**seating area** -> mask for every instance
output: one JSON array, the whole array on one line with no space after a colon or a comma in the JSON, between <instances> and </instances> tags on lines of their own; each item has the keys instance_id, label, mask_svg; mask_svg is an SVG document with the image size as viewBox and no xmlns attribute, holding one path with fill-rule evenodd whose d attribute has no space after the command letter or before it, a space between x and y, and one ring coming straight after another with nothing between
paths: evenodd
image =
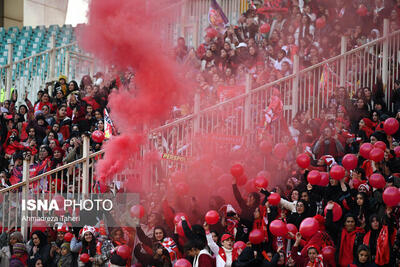
<instances>
[{"instance_id":1,"label":"seating area","mask_svg":"<svg viewBox=\"0 0 400 267\"><path fill-rule=\"evenodd\" d=\"M17 27L12 27L7 30L4 28L0 27L0 66L7 64L8 54L7 44L14 43L13 60L17 61L49 49L51 45L51 35L54 34L56 38L56 47L62 46L70 43L76 41L75 30L71 25L64 25L61 27L58 25L52 25L48 27L42 26L38 26L34 28L30 26L25 26L20 29Z\"/></svg>"}]
</instances>

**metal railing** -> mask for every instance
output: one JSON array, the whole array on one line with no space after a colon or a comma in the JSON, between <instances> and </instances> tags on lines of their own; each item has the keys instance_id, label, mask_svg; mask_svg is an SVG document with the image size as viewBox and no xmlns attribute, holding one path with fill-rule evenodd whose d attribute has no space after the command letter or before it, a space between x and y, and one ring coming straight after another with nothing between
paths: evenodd
<instances>
[{"instance_id":1,"label":"metal railing","mask_svg":"<svg viewBox=\"0 0 400 267\"><path fill-rule=\"evenodd\" d=\"M93 58L81 52L76 42L58 47L55 47L55 36L51 36L50 49L17 61L13 61L13 44L8 44L8 60L6 65L0 67L0 88L5 96L3 99L9 99L13 89L17 90L18 94L18 104L21 104L24 98L25 90L28 94L28 99L35 101L37 98L37 91L45 89L46 82L57 80L62 73L67 76L68 80L75 80L79 81L83 76L89 74L93 75L95 66Z\"/></svg>"},{"instance_id":2,"label":"metal railing","mask_svg":"<svg viewBox=\"0 0 400 267\"><path fill-rule=\"evenodd\" d=\"M299 59L295 56L293 74L276 81L257 88L252 88L250 75L247 76L245 93L241 95L201 110L199 93L195 95L194 113L148 132L148 139L146 143L132 161L141 162L141 166L133 169L145 170L145 173L124 174L114 178L114 185L126 181L128 176L134 176L146 183L146 187L151 186L164 176L175 170L185 168L187 161L201 155L204 148L201 138L206 137L222 140L231 140L227 143L227 147L242 146L248 147L257 145L259 130L264 128L265 110L274 91L278 91L283 104L283 115L289 124L298 111L310 111L314 117L318 116L322 110L328 107L337 87L343 86L348 89L349 93L354 95L358 88L375 86L378 75L382 77L386 99L389 103L393 81L398 78L399 71L400 31L388 34L388 21L385 19L385 28L383 37L352 50L346 52L346 39L342 37L342 50L340 55L305 69L299 71ZM15 220L18 224L22 215L18 204L22 197L26 200L30 195L42 193L36 190L34 185L50 177L60 178L62 182L61 187L45 188L55 193L67 190L69 194L82 196L91 191L95 183L94 164L104 151L89 154L89 140L84 138L82 158L51 171L29 179L29 163L24 161L22 182L5 189L0 190L0 196L9 200L11 192L19 191L9 202L3 201L1 222L3 226L12 226ZM147 152L159 151L162 159L160 163L155 164L141 161ZM280 123L275 123L272 128L272 134L275 142L280 141ZM21 227L25 235L29 225L22 223ZM65 189L64 184L68 185Z\"/></svg>"}]
</instances>

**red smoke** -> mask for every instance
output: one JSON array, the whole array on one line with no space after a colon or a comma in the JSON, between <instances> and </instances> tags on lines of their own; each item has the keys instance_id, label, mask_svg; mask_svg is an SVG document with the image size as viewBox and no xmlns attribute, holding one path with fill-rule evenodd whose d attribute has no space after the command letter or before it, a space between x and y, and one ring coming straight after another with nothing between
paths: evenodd
<instances>
[{"instance_id":1,"label":"red smoke","mask_svg":"<svg viewBox=\"0 0 400 267\"><path fill-rule=\"evenodd\" d=\"M164 1L156 0L150 10L149 0L95 0L90 2L88 17L88 25L78 33L80 46L85 50L93 54L96 58L122 70L131 68L135 74L135 82L136 88L124 89L120 88L119 91L111 94L109 100L110 115L121 135L110 140L105 147L106 153L104 159L98 162L97 171L97 176L111 179L113 175L120 173L127 165L127 161L138 151L142 139L135 135L142 134L143 125L157 124L168 115L172 105L176 101L182 91L182 87L175 62L166 56L161 48L168 50L166 43L160 39L161 33L154 31L153 23L159 20L156 7L165 8ZM168 15L163 13L164 18Z\"/></svg>"}]
</instances>

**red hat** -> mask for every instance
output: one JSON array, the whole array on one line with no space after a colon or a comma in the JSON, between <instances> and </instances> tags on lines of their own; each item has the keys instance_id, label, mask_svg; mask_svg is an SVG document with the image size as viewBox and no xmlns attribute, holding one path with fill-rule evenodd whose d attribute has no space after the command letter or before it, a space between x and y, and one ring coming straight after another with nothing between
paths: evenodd
<instances>
[{"instance_id":1,"label":"red hat","mask_svg":"<svg viewBox=\"0 0 400 267\"><path fill-rule=\"evenodd\" d=\"M224 234L221 238L221 242L222 242L230 238L233 240L234 240L233 236L229 234Z\"/></svg>"},{"instance_id":2,"label":"red hat","mask_svg":"<svg viewBox=\"0 0 400 267\"><path fill-rule=\"evenodd\" d=\"M65 224L60 225L57 229L57 232L63 232L65 233L69 231L69 227Z\"/></svg>"}]
</instances>

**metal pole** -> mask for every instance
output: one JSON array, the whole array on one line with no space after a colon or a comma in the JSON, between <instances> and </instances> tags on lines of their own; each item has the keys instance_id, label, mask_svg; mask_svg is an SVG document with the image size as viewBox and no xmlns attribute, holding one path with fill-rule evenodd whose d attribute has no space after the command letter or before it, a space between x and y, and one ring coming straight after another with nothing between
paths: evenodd
<instances>
[{"instance_id":1,"label":"metal pole","mask_svg":"<svg viewBox=\"0 0 400 267\"><path fill-rule=\"evenodd\" d=\"M54 80L55 78L55 34L52 34L50 40L51 49L50 54L50 67L49 65L50 71L49 78L50 80Z\"/></svg>"},{"instance_id":2,"label":"metal pole","mask_svg":"<svg viewBox=\"0 0 400 267\"><path fill-rule=\"evenodd\" d=\"M250 92L252 87L252 79L251 74L248 73L246 76L246 88L245 86L246 96L244 106L244 129L246 133L248 129L249 130L250 130L251 112L251 96Z\"/></svg>"},{"instance_id":3,"label":"metal pole","mask_svg":"<svg viewBox=\"0 0 400 267\"><path fill-rule=\"evenodd\" d=\"M82 156L85 160L84 162L83 160L82 171L82 190L83 198L84 198L88 197L89 189L89 178L90 180L89 173L89 148L90 142L89 137L85 136L84 135L83 142L83 151Z\"/></svg>"},{"instance_id":4,"label":"metal pole","mask_svg":"<svg viewBox=\"0 0 400 267\"><path fill-rule=\"evenodd\" d=\"M346 53L347 47L347 38L344 36L342 36L341 39L341 54L342 56L340 62L340 86L344 86L345 85L346 77L346 57L343 55Z\"/></svg>"},{"instance_id":5,"label":"metal pole","mask_svg":"<svg viewBox=\"0 0 400 267\"><path fill-rule=\"evenodd\" d=\"M29 186L29 161L25 158L23 162L23 166L22 181L26 183L25 184L22 188L22 192L21 199L25 200L25 202L28 198ZM23 236L24 240L28 241L28 222L27 215L28 217L28 212L26 209L22 210L21 211L21 232Z\"/></svg>"},{"instance_id":6,"label":"metal pole","mask_svg":"<svg viewBox=\"0 0 400 267\"><path fill-rule=\"evenodd\" d=\"M296 114L297 114L299 105L299 85L298 87L299 81L299 56L297 55L294 56L293 69L293 74L295 74L295 76L292 83L292 120Z\"/></svg>"},{"instance_id":7,"label":"metal pole","mask_svg":"<svg viewBox=\"0 0 400 267\"><path fill-rule=\"evenodd\" d=\"M388 92L387 93L388 87L387 89L388 82L389 62L389 37L388 39L389 31L389 21L388 19L384 19L383 34L384 39L385 37L383 44L383 48L382 67L382 79L385 96L386 101L387 100Z\"/></svg>"},{"instance_id":8,"label":"metal pole","mask_svg":"<svg viewBox=\"0 0 400 267\"><path fill-rule=\"evenodd\" d=\"M64 73L68 79L68 80L72 80L69 76L69 68L70 52L68 51L66 51L65 60L64 69Z\"/></svg>"},{"instance_id":9,"label":"metal pole","mask_svg":"<svg viewBox=\"0 0 400 267\"><path fill-rule=\"evenodd\" d=\"M200 97L200 93L198 92L195 93L194 102L194 132L195 134L199 132L200 128L200 120L199 116L200 110L200 101L201 101Z\"/></svg>"},{"instance_id":10,"label":"metal pole","mask_svg":"<svg viewBox=\"0 0 400 267\"><path fill-rule=\"evenodd\" d=\"M11 93L12 82L13 64L13 45L14 44L10 43L7 45L8 55L8 61L7 74L6 87L6 91L5 100L6 100L10 99Z\"/></svg>"}]
</instances>

